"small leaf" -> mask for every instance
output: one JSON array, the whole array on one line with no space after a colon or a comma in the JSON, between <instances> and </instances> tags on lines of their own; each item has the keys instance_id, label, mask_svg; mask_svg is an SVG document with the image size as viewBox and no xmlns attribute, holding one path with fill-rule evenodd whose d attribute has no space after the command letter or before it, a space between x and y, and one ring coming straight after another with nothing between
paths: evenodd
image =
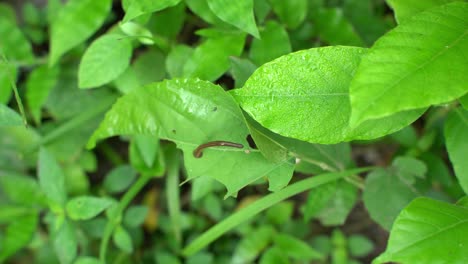
<instances>
[{"instance_id":1,"label":"small leaf","mask_svg":"<svg viewBox=\"0 0 468 264\"><path fill-rule=\"evenodd\" d=\"M58 80L59 68L57 67L53 67L51 68L46 65L37 68L32 72L28 76L26 83L26 99L28 103L29 109L36 123L40 124L41 116L41 108L45 103L50 92L55 86Z\"/></svg>"},{"instance_id":2,"label":"small leaf","mask_svg":"<svg viewBox=\"0 0 468 264\"><path fill-rule=\"evenodd\" d=\"M100 86L109 82L115 79L126 70L129 65L132 52L131 42L127 39L121 39L121 35L104 35L92 43L86 51L81 60L78 74L79 86L81 88L90 88Z\"/></svg>"},{"instance_id":3,"label":"small leaf","mask_svg":"<svg viewBox=\"0 0 468 264\"><path fill-rule=\"evenodd\" d=\"M265 252L260 259L260 264L289 264L290 262L287 256L284 251L277 247L272 247L265 251Z\"/></svg>"},{"instance_id":4,"label":"small leaf","mask_svg":"<svg viewBox=\"0 0 468 264\"><path fill-rule=\"evenodd\" d=\"M233 77L235 81L235 87L242 87L245 83L245 82L257 68L257 66L247 59L238 58L234 57L230 57L231 65L231 72Z\"/></svg>"},{"instance_id":5,"label":"small leaf","mask_svg":"<svg viewBox=\"0 0 468 264\"><path fill-rule=\"evenodd\" d=\"M322 259L325 257L320 253L308 245L308 244L301 240L292 236L284 234L280 234L275 236L275 245L284 252L291 258L298 260L306 260L310 261L313 260Z\"/></svg>"},{"instance_id":6,"label":"small leaf","mask_svg":"<svg viewBox=\"0 0 468 264\"><path fill-rule=\"evenodd\" d=\"M142 205L140 206L134 206L130 207L125 211L123 223L127 226L130 227L137 227L143 224L147 215L148 215L148 211L149 211L147 206Z\"/></svg>"},{"instance_id":7,"label":"small leaf","mask_svg":"<svg viewBox=\"0 0 468 264\"><path fill-rule=\"evenodd\" d=\"M113 240L115 245L121 250L127 253L131 253L133 250L132 240L130 236L126 230L122 227L120 226L114 231L113 236Z\"/></svg>"},{"instance_id":8,"label":"small leaf","mask_svg":"<svg viewBox=\"0 0 468 264\"><path fill-rule=\"evenodd\" d=\"M467 161L468 153L468 111L458 108L451 112L448 117L445 124L445 134L446 146L449 156L454 168L456 176L461 186L466 194L468 194L468 165Z\"/></svg>"},{"instance_id":9,"label":"small leaf","mask_svg":"<svg viewBox=\"0 0 468 264\"><path fill-rule=\"evenodd\" d=\"M17 78L17 69L13 64L5 62L3 59L0 59L0 104L7 104L10 100L12 93L12 88L11 81L16 82Z\"/></svg>"},{"instance_id":10,"label":"small leaf","mask_svg":"<svg viewBox=\"0 0 468 264\"><path fill-rule=\"evenodd\" d=\"M79 196L81 197L76 197L67 202L66 207L66 211L68 216L73 220L87 220L93 218L113 204L113 201L109 199L89 196Z\"/></svg>"},{"instance_id":11,"label":"small leaf","mask_svg":"<svg viewBox=\"0 0 468 264\"><path fill-rule=\"evenodd\" d=\"M57 162L55 158L49 151L42 147L39 152L39 156L38 173L39 183L42 190L50 201L58 205L63 206L65 205L67 195L65 187L65 178L62 170Z\"/></svg>"},{"instance_id":12,"label":"small leaf","mask_svg":"<svg viewBox=\"0 0 468 264\"><path fill-rule=\"evenodd\" d=\"M410 263L425 263L429 264L442 263L465 263L468 258L468 251L465 249L468 244L468 226L468 208L457 206L426 198L417 198L408 205L400 214L396 220L390 234L387 248L385 252L372 262L375 263L385 263L389 262Z\"/></svg>"},{"instance_id":13,"label":"small leaf","mask_svg":"<svg viewBox=\"0 0 468 264\"><path fill-rule=\"evenodd\" d=\"M269 0L270 3L273 10L279 17L282 22L286 23L289 27L293 29L299 26L305 19L307 14L308 8L308 0L290 0L286 1L282 0Z\"/></svg>"},{"instance_id":14,"label":"small leaf","mask_svg":"<svg viewBox=\"0 0 468 264\"><path fill-rule=\"evenodd\" d=\"M291 220L292 215L294 208L294 203L285 201L271 207L267 210L266 215L267 219L273 224L280 226Z\"/></svg>"},{"instance_id":15,"label":"small leaf","mask_svg":"<svg viewBox=\"0 0 468 264\"><path fill-rule=\"evenodd\" d=\"M120 28L126 35L136 37L140 42L141 43L147 45L153 45L154 41L152 40L153 36L153 35L150 30L149 30L143 26L137 23L131 22L127 22L119 25Z\"/></svg>"},{"instance_id":16,"label":"small leaf","mask_svg":"<svg viewBox=\"0 0 468 264\"><path fill-rule=\"evenodd\" d=\"M176 37L182 29L184 25L185 19L187 15L186 8L183 0L177 5L153 14L149 22L148 26L153 32L157 32L158 35L165 36L169 38L176 38Z\"/></svg>"},{"instance_id":17,"label":"small leaf","mask_svg":"<svg viewBox=\"0 0 468 264\"><path fill-rule=\"evenodd\" d=\"M309 191L309 194L305 205L303 208L303 212L304 218L307 222L313 217L315 217L321 210L325 209L327 205L332 198L335 192L337 187L335 182L327 184L318 187L313 190Z\"/></svg>"},{"instance_id":18,"label":"small leaf","mask_svg":"<svg viewBox=\"0 0 468 264\"><path fill-rule=\"evenodd\" d=\"M437 6L453 2L458 0L427 0L423 1L415 0L386 0L389 6L394 10L396 19L398 23L402 23L409 19L413 16L423 11L431 8Z\"/></svg>"},{"instance_id":19,"label":"small leaf","mask_svg":"<svg viewBox=\"0 0 468 264\"><path fill-rule=\"evenodd\" d=\"M351 235L348 239L348 245L350 253L353 257L363 257L371 253L374 249L374 244L367 237L360 235Z\"/></svg>"},{"instance_id":20,"label":"small leaf","mask_svg":"<svg viewBox=\"0 0 468 264\"><path fill-rule=\"evenodd\" d=\"M239 243L236 248L231 259L231 263L251 263L265 248L269 244L272 239L274 235L275 231L271 226L261 226L261 227L248 233Z\"/></svg>"},{"instance_id":21,"label":"small leaf","mask_svg":"<svg viewBox=\"0 0 468 264\"><path fill-rule=\"evenodd\" d=\"M328 201L324 208L320 210L317 214L316 218L319 219L322 224L326 226L330 226L343 225L345 222L349 214L355 205L357 200L358 190L355 186L345 181L338 181L336 187L336 189L332 197Z\"/></svg>"},{"instance_id":22,"label":"small leaf","mask_svg":"<svg viewBox=\"0 0 468 264\"><path fill-rule=\"evenodd\" d=\"M55 17L51 25L51 37L50 42L51 48L49 62L50 65L54 65L59 60L62 55L83 42L93 34L104 22L111 8L112 0L101 0L97 1L91 0L70 0L59 12Z\"/></svg>"},{"instance_id":23,"label":"small leaf","mask_svg":"<svg viewBox=\"0 0 468 264\"><path fill-rule=\"evenodd\" d=\"M135 180L136 176L136 172L131 166L127 165L122 165L116 167L110 172L105 176L103 185L107 192L114 193L122 192L129 187L131 183Z\"/></svg>"},{"instance_id":24,"label":"small leaf","mask_svg":"<svg viewBox=\"0 0 468 264\"><path fill-rule=\"evenodd\" d=\"M208 5L211 10L222 20L252 35L257 38L260 38L259 33L255 21L253 9L254 5L253 0L240 0L236 1L222 0L207 0Z\"/></svg>"},{"instance_id":25,"label":"small leaf","mask_svg":"<svg viewBox=\"0 0 468 264\"><path fill-rule=\"evenodd\" d=\"M360 57L367 51L362 48L337 46L332 47L315 48L297 52L283 56L258 68L241 89L232 90L232 93L243 109L262 125L280 135L314 143L330 144L359 139L373 139L397 131L415 120L422 114L423 110L418 110L400 113L386 118L366 122L354 129L349 126L349 118L351 114L351 107L349 101L349 86L354 72L359 65Z\"/></svg>"},{"instance_id":26,"label":"small leaf","mask_svg":"<svg viewBox=\"0 0 468 264\"><path fill-rule=\"evenodd\" d=\"M125 23L133 19L142 15L155 12L160 10L177 5L181 0L160 0L156 1L150 0L131 0L123 21Z\"/></svg>"},{"instance_id":27,"label":"small leaf","mask_svg":"<svg viewBox=\"0 0 468 264\"><path fill-rule=\"evenodd\" d=\"M468 83L468 65L464 56L468 42L466 31L468 24L465 14L468 13L468 3L462 2L455 2L419 13L389 32L377 41L360 63L350 87L350 97L352 109L350 124L355 126L367 120L385 117L403 111L427 107L431 105L443 103L456 99L465 94L468 90L465 84Z\"/></svg>"},{"instance_id":28,"label":"small leaf","mask_svg":"<svg viewBox=\"0 0 468 264\"><path fill-rule=\"evenodd\" d=\"M20 174L12 173L0 173L0 186L4 194L11 202L22 205L27 205L31 206L36 205L42 205L46 204L45 197L44 193L40 190L38 182L29 176L25 176Z\"/></svg>"},{"instance_id":29,"label":"small leaf","mask_svg":"<svg viewBox=\"0 0 468 264\"><path fill-rule=\"evenodd\" d=\"M20 126L24 123L20 115L16 112L5 105L1 104L0 105L0 126Z\"/></svg>"},{"instance_id":30,"label":"small leaf","mask_svg":"<svg viewBox=\"0 0 468 264\"><path fill-rule=\"evenodd\" d=\"M219 18L218 17L209 7L207 0L185 0L186 3L190 10L199 17L203 19L205 21L211 24L221 26L226 26L227 24Z\"/></svg>"},{"instance_id":31,"label":"small leaf","mask_svg":"<svg viewBox=\"0 0 468 264\"><path fill-rule=\"evenodd\" d=\"M169 53L166 61L166 65L167 71L172 78L181 77L183 76L183 70L184 66L188 60L189 60L192 55L194 51L190 46L182 45L177 45L173 47Z\"/></svg>"},{"instance_id":32,"label":"small leaf","mask_svg":"<svg viewBox=\"0 0 468 264\"><path fill-rule=\"evenodd\" d=\"M132 66L132 67L135 72L137 78L140 82L141 85L143 85L164 79L166 73L165 64L165 55L160 51L156 49L151 49L146 52L139 55L136 59Z\"/></svg>"},{"instance_id":33,"label":"small leaf","mask_svg":"<svg viewBox=\"0 0 468 264\"><path fill-rule=\"evenodd\" d=\"M277 23L273 21L268 21L263 29L260 33L261 39L253 39L249 52L249 56L256 65L261 65L272 60L277 58L283 55L290 53L292 49L287 31L283 27Z\"/></svg>"},{"instance_id":34,"label":"small leaf","mask_svg":"<svg viewBox=\"0 0 468 264\"><path fill-rule=\"evenodd\" d=\"M0 248L0 263L6 260L15 253L22 248L27 245L32 238L36 230L38 222L38 215L34 213L32 215L31 213L17 218L8 225L4 234L4 237L2 237L2 245Z\"/></svg>"},{"instance_id":35,"label":"small leaf","mask_svg":"<svg viewBox=\"0 0 468 264\"><path fill-rule=\"evenodd\" d=\"M101 264L101 261L100 263L99 259L91 257L80 257L73 263L76 264Z\"/></svg>"},{"instance_id":36,"label":"small leaf","mask_svg":"<svg viewBox=\"0 0 468 264\"><path fill-rule=\"evenodd\" d=\"M14 21L2 15L0 18L0 36L2 36L2 40L0 43L0 53L7 57L8 59L13 61L14 64L22 64L32 63L34 57L31 45L21 31L17 26Z\"/></svg>"},{"instance_id":37,"label":"small leaf","mask_svg":"<svg viewBox=\"0 0 468 264\"><path fill-rule=\"evenodd\" d=\"M76 233L76 229L70 221L65 220L60 227L56 232L53 237L53 243L55 252L57 256L61 263L67 264L73 262L77 255L78 247Z\"/></svg>"}]
</instances>

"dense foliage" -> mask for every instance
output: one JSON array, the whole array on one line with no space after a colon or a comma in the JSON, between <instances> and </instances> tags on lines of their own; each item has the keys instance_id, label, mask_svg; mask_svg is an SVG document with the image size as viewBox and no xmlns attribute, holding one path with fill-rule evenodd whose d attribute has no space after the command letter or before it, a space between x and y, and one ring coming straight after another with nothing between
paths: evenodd
<instances>
[{"instance_id":1,"label":"dense foliage","mask_svg":"<svg viewBox=\"0 0 468 264\"><path fill-rule=\"evenodd\" d=\"M48 0L46 5L38 1L9 1L0 3L0 263L75 263L79 264L114 263L336 263L468 263L468 18L468 2L457 0L136 0Z\"/></svg>"}]
</instances>

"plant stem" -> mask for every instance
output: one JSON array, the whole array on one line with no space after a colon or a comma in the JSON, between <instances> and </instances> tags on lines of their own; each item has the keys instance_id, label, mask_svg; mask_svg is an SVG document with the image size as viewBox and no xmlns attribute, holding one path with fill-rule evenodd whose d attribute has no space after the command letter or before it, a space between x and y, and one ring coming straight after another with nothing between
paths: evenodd
<instances>
[{"instance_id":1,"label":"plant stem","mask_svg":"<svg viewBox=\"0 0 468 264\"><path fill-rule=\"evenodd\" d=\"M153 176L141 176L130 188L124 195L115 209L114 214L109 220L106 225L103 236L100 246L100 252L99 257L102 264L106 264L106 256L108 244L115 228L120 224L123 212L125 209L134 198Z\"/></svg>"},{"instance_id":2,"label":"plant stem","mask_svg":"<svg viewBox=\"0 0 468 264\"><path fill-rule=\"evenodd\" d=\"M174 145L170 145L170 147L166 149L165 153L167 158L167 163L166 190L166 194L168 205L169 216L171 220L172 225L175 238L179 247L182 240L181 234L180 223L181 214L180 207L179 180L179 168L180 164L178 152Z\"/></svg>"}]
</instances>

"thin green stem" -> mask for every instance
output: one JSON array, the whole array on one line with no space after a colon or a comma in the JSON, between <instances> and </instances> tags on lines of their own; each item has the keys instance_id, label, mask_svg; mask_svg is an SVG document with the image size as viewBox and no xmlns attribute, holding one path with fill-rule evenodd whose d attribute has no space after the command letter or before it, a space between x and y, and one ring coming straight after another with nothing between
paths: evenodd
<instances>
[{"instance_id":1,"label":"thin green stem","mask_svg":"<svg viewBox=\"0 0 468 264\"><path fill-rule=\"evenodd\" d=\"M24 124L27 128L28 124L27 119L25 114L24 107L15 82L12 76L13 75L11 71L10 72L10 67L7 67L8 71L8 74L7 74L12 88L14 93L15 99L18 105L23 121ZM3 59L6 64L10 64L5 55L2 53L1 55Z\"/></svg>"},{"instance_id":2,"label":"thin green stem","mask_svg":"<svg viewBox=\"0 0 468 264\"><path fill-rule=\"evenodd\" d=\"M106 263L106 259L107 249L110 239L115 228L120 224L123 213L126 208L129 204L136 196L152 177L153 176L141 176L130 188L124 195L118 204L115 210L113 216L109 220L106 225L103 236L100 246L100 252L99 256L100 258L100 262L104 264Z\"/></svg>"},{"instance_id":3,"label":"thin green stem","mask_svg":"<svg viewBox=\"0 0 468 264\"><path fill-rule=\"evenodd\" d=\"M167 165L166 188L166 199L167 197L169 215L173 229L174 235L179 247L182 240L181 233L180 221L181 217L180 200L179 189L179 170L180 164L178 152L175 146L171 145L165 152L167 159Z\"/></svg>"},{"instance_id":4,"label":"thin green stem","mask_svg":"<svg viewBox=\"0 0 468 264\"><path fill-rule=\"evenodd\" d=\"M292 184L277 192L267 195L231 215L204 233L185 248L182 253L187 256L197 252L218 238L225 233L263 211L268 208L288 198L305 191L343 178L350 175L354 175L371 170L375 167L366 167L331 173L328 173L312 177Z\"/></svg>"}]
</instances>

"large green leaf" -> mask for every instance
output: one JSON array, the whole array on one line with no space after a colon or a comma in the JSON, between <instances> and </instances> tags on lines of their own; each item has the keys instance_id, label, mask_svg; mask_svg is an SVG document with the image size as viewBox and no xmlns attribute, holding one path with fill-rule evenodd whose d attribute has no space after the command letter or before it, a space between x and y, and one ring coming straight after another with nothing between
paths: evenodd
<instances>
[{"instance_id":1,"label":"large green leaf","mask_svg":"<svg viewBox=\"0 0 468 264\"><path fill-rule=\"evenodd\" d=\"M468 208L449 204L442 202L425 198L417 198L408 205L400 214L396 220L390 234L387 248L385 252L372 262L375 263L385 263L389 262L408 263L423 263L427 264L446 263L461 264L468 263L468 250L466 250L468 243Z\"/></svg>"},{"instance_id":2,"label":"large green leaf","mask_svg":"<svg viewBox=\"0 0 468 264\"><path fill-rule=\"evenodd\" d=\"M389 116L395 113L407 110L416 109L453 100L468 92L468 81L466 57L468 57L468 39L467 35L468 21L468 3L456 2L434 8L416 15L407 21L401 24L377 41L362 60L351 84L350 95L352 110L351 125L355 126L367 120Z\"/></svg>"},{"instance_id":3,"label":"large green leaf","mask_svg":"<svg viewBox=\"0 0 468 264\"><path fill-rule=\"evenodd\" d=\"M362 55L366 50L362 48L336 46L306 50L286 55L262 66L251 76L242 89L233 90L233 94L244 110L265 127L281 135L315 143L331 144L356 139L370 139L380 137L398 130L412 122L422 114L422 110L401 113L390 117L366 122L354 129L350 127L348 121L351 114L348 92L350 82Z\"/></svg>"},{"instance_id":4,"label":"large green leaf","mask_svg":"<svg viewBox=\"0 0 468 264\"><path fill-rule=\"evenodd\" d=\"M45 103L50 92L55 86L58 80L59 68L55 67L50 68L47 64L37 68L32 72L28 76L26 84L27 91L26 93L26 97L29 109L36 123L40 123L41 115L41 108Z\"/></svg>"},{"instance_id":5,"label":"large green leaf","mask_svg":"<svg viewBox=\"0 0 468 264\"><path fill-rule=\"evenodd\" d=\"M22 119L20 115L16 112L10 108L3 104L0 104L0 126L19 126L23 124Z\"/></svg>"},{"instance_id":6,"label":"large green leaf","mask_svg":"<svg viewBox=\"0 0 468 264\"><path fill-rule=\"evenodd\" d=\"M115 79L126 70L129 65L132 52L132 48L130 40L124 39L119 35L104 35L92 43L86 51L81 60L78 74L79 88L90 88L100 86L109 82Z\"/></svg>"},{"instance_id":7,"label":"large green leaf","mask_svg":"<svg viewBox=\"0 0 468 264\"><path fill-rule=\"evenodd\" d=\"M211 10L222 20L258 38L260 37L255 21L253 9L254 5L253 0L239 0L235 1L225 0L207 0L208 5Z\"/></svg>"},{"instance_id":8,"label":"large green leaf","mask_svg":"<svg viewBox=\"0 0 468 264\"><path fill-rule=\"evenodd\" d=\"M458 108L450 114L446 121L445 126L445 131L446 145L449 156L454 168L455 172L459 182L464 191L468 194L468 164L467 160L468 154L468 111Z\"/></svg>"},{"instance_id":9,"label":"large green leaf","mask_svg":"<svg viewBox=\"0 0 468 264\"><path fill-rule=\"evenodd\" d=\"M4 55L15 64L31 63L34 58L31 45L21 31L14 22L10 19L4 16L0 16L0 34L1 38L0 45L0 55L3 54Z\"/></svg>"},{"instance_id":10,"label":"large green leaf","mask_svg":"<svg viewBox=\"0 0 468 264\"><path fill-rule=\"evenodd\" d=\"M63 54L83 42L93 34L103 23L111 8L112 0L101 0L97 1L93 0L70 0L59 12L59 13L54 19L51 25L51 38L50 42L51 48L49 62L50 65L55 64Z\"/></svg>"},{"instance_id":11,"label":"large green leaf","mask_svg":"<svg viewBox=\"0 0 468 264\"><path fill-rule=\"evenodd\" d=\"M135 18L144 14L155 12L173 6L177 5L181 0L157 0L159 1L151 0L131 0L127 11L123 20L123 23Z\"/></svg>"},{"instance_id":12,"label":"large green leaf","mask_svg":"<svg viewBox=\"0 0 468 264\"><path fill-rule=\"evenodd\" d=\"M235 194L239 189L256 180L271 173L279 167L284 166L290 167L288 173L292 173L293 165L285 162L278 164L267 161L260 152L249 147L246 138L249 133L241 112L234 100L222 88L211 83L199 80L177 79L151 84L136 90L122 97L107 114L105 119L90 140L88 146L93 147L97 140L115 135L130 134L141 134L154 135L156 140L160 138L174 141L183 151L189 179L204 176L212 177L225 185L228 190L228 195ZM211 147L204 150L201 158L194 157L194 150L202 144L219 140L232 142L243 145L242 149L231 147Z\"/></svg>"},{"instance_id":13,"label":"large green leaf","mask_svg":"<svg viewBox=\"0 0 468 264\"><path fill-rule=\"evenodd\" d=\"M433 7L437 6L460 0L426 0L422 1L418 0L386 0L389 6L394 10L396 19L399 23L403 22L418 13Z\"/></svg>"}]
</instances>

